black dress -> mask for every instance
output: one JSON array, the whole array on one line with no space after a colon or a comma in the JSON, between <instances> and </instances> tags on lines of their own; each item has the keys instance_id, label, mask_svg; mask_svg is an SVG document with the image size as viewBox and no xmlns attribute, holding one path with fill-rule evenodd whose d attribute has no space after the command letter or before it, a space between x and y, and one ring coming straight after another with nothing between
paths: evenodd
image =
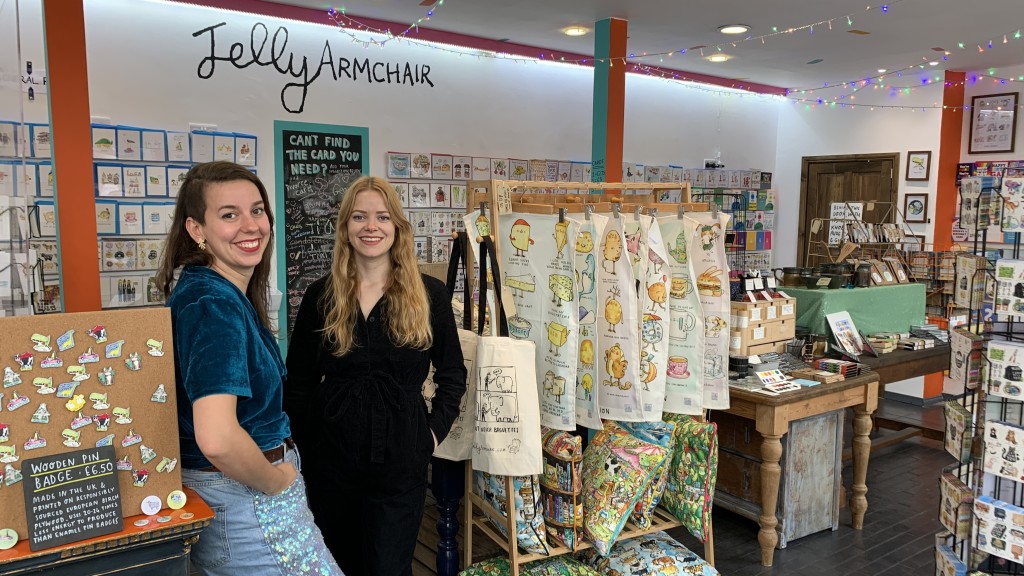
<instances>
[{"instance_id":1,"label":"black dress","mask_svg":"<svg viewBox=\"0 0 1024 576\"><path fill-rule=\"evenodd\" d=\"M325 541L347 576L371 575L378 576L411 574L411 566L426 495L427 468L433 448L432 430L440 442L446 437L458 413L466 381L466 370L448 293L442 282L424 275L434 342L428 351L394 346L387 332L387 306L383 297L365 319L361 312L354 328L355 347L344 357L335 357L325 346L321 335L325 316L321 298L328 278L322 278L310 286L303 297L289 345L284 403L299 450L311 508ZM429 415L420 390L433 362L437 389Z\"/></svg>"}]
</instances>

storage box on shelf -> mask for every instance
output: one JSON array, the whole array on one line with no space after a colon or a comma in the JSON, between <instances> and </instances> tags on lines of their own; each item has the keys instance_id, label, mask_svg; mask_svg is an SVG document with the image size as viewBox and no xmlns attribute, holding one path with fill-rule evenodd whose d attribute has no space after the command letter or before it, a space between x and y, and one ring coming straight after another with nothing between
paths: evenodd
<instances>
[{"instance_id":1,"label":"storage box on shelf","mask_svg":"<svg viewBox=\"0 0 1024 576\"><path fill-rule=\"evenodd\" d=\"M739 356L748 356L772 352L785 352L787 343L795 337L796 298L777 298L772 300L761 300L753 302L731 302L731 322L732 330L730 342L730 355Z\"/></svg>"}]
</instances>

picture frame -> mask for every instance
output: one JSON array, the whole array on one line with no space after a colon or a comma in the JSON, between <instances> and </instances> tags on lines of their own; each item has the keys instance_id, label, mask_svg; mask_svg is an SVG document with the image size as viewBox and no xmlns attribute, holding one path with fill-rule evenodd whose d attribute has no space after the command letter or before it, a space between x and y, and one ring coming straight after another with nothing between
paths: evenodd
<instances>
[{"instance_id":1,"label":"picture frame","mask_svg":"<svg viewBox=\"0 0 1024 576\"><path fill-rule=\"evenodd\" d=\"M1019 100L1019 92L974 96L972 100L969 145L969 154L984 153L1013 152L1015 148L1016 122L1016 112Z\"/></svg>"},{"instance_id":2,"label":"picture frame","mask_svg":"<svg viewBox=\"0 0 1024 576\"><path fill-rule=\"evenodd\" d=\"M905 180L909 181L928 181L930 176L931 151L909 151L907 157Z\"/></svg>"},{"instance_id":3,"label":"picture frame","mask_svg":"<svg viewBox=\"0 0 1024 576\"><path fill-rule=\"evenodd\" d=\"M926 223L928 216L928 194L904 194L903 215L904 221L908 223Z\"/></svg>"}]
</instances>

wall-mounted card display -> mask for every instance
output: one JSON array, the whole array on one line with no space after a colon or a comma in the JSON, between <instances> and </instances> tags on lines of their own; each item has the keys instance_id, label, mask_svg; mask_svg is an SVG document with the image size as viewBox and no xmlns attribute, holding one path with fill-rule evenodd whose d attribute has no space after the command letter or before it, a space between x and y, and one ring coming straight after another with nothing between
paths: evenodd
<instances>
[{"instance_id":1,"label":"wall-mounted card display","mask_svg":"<svg viewBox=\"0 0 1024 576\"><path fill-rule=\"evenodd\" d=\"M193 131L190 133L191 147L191 162L196 163L202 163L214 161L214 133L205 131Z\"/></svg>"},{"instance_id":2,"label":"wall-mounted card display","mask_svg":"<svg viewBox=\"0 0 1024 576\"><path fill-rule=\"evenodd\" d=\"M413 235L420 235L425 236L430 234L431 226L431 212L411 212L408 216L410 220Z\"/></svg>"},{"instance_id":3,"label":"wall-mounted card display","mask_svg":"<svg viewBox=\"0 0 1024 576\"><path fill-rule=\"evenodd\" d=\"M173 210L173 205L147 203L142 205L142 224L143 228L142 233L146 235L164 234L169 231L170 219L168 216L168 206Z\"/></svg>"},{"instance_id":4,"label":"wall-mounted card display","mask_svg":"<svg viewBox=\"0 0 1024 576\"><path fill-rule=\"evenodd\" d=\"M408 183L402 182L391 182L392 185L399 197L403 207L409 207L410 200L409 195L409 187Z\"/></svg>"},{"instance_id":5,"label":"wall-mounted card display","mask_svg":"<svg viewBox=\"0 0 1024 576\"><path fill-rule=\"evenodd\" d=\"M189 134L185 132L180 132L166 131L167 147L167 160L171 162L191 162L191 152Z\"/></svg>"},{"instance_id":6,"label":"wall-mounted card display","mask_svg":"<svg viewBox=\"0 0 1024 576\"><path fill-rule=\"evenodd\" d=\"M254 135L247 134L235 133L235 162L243 166L256 166L256 148L257 140Z\"/></svg>"},{"instance_id":7,"label":"wall-mounted card display","mask_svg":"<svg viewBox=\"0 0 1024 576\"><path fill-rule=\"evenodd\" d=\"M467 180L471 178L472 172L472 158L467 156L452 156L452 180Z\"/></svg>"},{"instance_id":8,"label":"wall-mounted card display","mask_svg":"<svg viewBox=\"0 0 1024 576\"><path fill-rule=\"evenodd\" d=\"M411 171L410 164L410 156L408 153L394 152L389 152L386 154L387 178L410 178Z\"/></svg>"},{"instance_id":9,"label":"wall-mounted card display","mask_svg":"<svg viewBox=\"0 0 1024 576\"><path fill-rule=\"evenodd\" d=\"M531 159L529 162L529 179L535 181L547 181L548 174L547 173L547 161L542 159Z\"/></svg>"},{"instance_id":10,"label":"wall-mounted card display","mask_svg":"<svg viewBox=\"0 0 1024 576\"><path fill-rule=\"evenodd\" d=\"M961 404L955 400L948 400L945 404L944 414L946 423L944 441L946 451L955 457L961 462L965 463L969 460L972 437L972 414Z\"/></svg>"},{"instance_id":11,"label":"wall-mounted card display","mask_svg":"<svg viewBox=\"0 0 1024 576\"><path fill-rule=\"evenodd\" d=\"M490 178L495 179L509 179L509 159L505 158L490 158Z\"/></svg>"},{"instance_id":12,"label":"wall-mounted card display","mask_svg":"<svg viewBox=\"0 0 1024 576\"><path fill-rule=\"evenodd\" d=\"M942 525L959 539L965 539L969 537L972 515L973 496L970 488L949 469L955 469L958 465L954 464L945 470L940 478L940 497L939 518Z\"/></svg>"},{"instance_id":13,"label":"wall-mounted card display","mask_svg":"<svg viewBox=\"0 0 1024 576\"><path fill-rule=\"evenodd\" d=\"M121 235L137 235L143 233L143 223L142 204L130 203L118 203L118 233Z\"/></svg>"},{"instance_id":14,"label":"wall-mounted card display","mask_svg":"<svg viewBox=\"0 0 1024 576\"><path fill-rule=\"evenodd\" d=\"M170 197L177 197L178 192L185 180L187 174L190 169L189 166L168 165L167 168L167 179L168 193Z\"/></svg>"},{"instance_id":15,"label":"wall-mounted card display","mask_svg":"<svg viewBox=\"0 0 1024 576\"><path fill-rule=\"evenodd\" d=\"M442 236L449 235L451 232L450 224L452 219L450 213L434 211L435 212L430 212L430 223L429 234L435 236Z\"/></svg>"},{"instance_id":16,"label":"wall-mounted card display","mask_svg":"<svg viewBox=\"0 0 1024 576\"><path fill-rule=\"evenodd\" d=\"M123 271L136 269L137 249L137 245L135 240L101 240L100 245L102 260L102 271Z\"/></svg>"},{"instance_id":17,"label":"wall-mounted card display","mask_svg":"<svg viewBox=\"0 0 1024 576\"><path fill-rule=\"evenodd\" d=\"M17 157L17 143L16 132L18 124L14 122L4 121L0 121L0 156L9 157Z\"/></svg>"},{"instance_id":18,"label":"wall-mounted card display","mask_svg":"<svg viewBox=\"0 0 1024 576\"><path fill-rule=\"evenodd\" d=\"M39 176L38 195L42 197L53 197L54 193L54 176L52 163L47 162L39 163Z\"/></svg>"},{"instance_id":19,"label":"wall-mounted card display","mask_svg":"<svg viewBox=\"0 0 1024 576\"><path fill-rule=\"evenodd\" d=\"M431 178L432 169L430 154L418 152L410 153L410 178L418 178L427 179Z\"/></svg>"},{"instance_id":20,"label":"wall-mounted card display","mask_svg":"<svg viewBox=\"0 0 1024 576\"><path fill-rule=\"evenodd\" d=\"M448 262L450 253L451 239L439 238L431 238L430 261L435 263Z\"/></svg>"},{"instance_id":21,"label":"wall-mounted card display","mask_svg":"<svg viewBox=\"0 0 1024 576\"><path fill-rule=\"evenodd\" d=\"M982 349L984 342L984 337L963 328L956 328L950 332L950 344L951 348L949 374L950 379L961 384L967 389L974 389L978 387L981 381L981 375L982 365L984 361Z\"/></svg>"},{"instance_id":22,"label":"wall-mounted card display","mask_svg":"<svg viewBox=\"0 0 1024 576\"><path fill-rule=\"evenodd\" d=\"M92 136L92 140L93 158L100 159L117 159L117 130L115 126L93 124L91 128Z\"/></svg>"},{"instance_id":23,"label":"wall-mounted card display","mask_svg":"<svg viewBox=\"0 0 1024 576\"><path fill-rule=\"evenodd\" d=\"M143 240L141 239L136 241L137 249L137 269L144 270L156 270L159 266L163 248L163 241L157 240Z\"/></svg>"},{"instance_id":24,"label":"wall-mounted card display","mask_svg":"<svg viewBox=\"0 0 1024 576\"><path fill-rule=\"evenodd\" d=\"M42 263L42 272L45 274L52 274L58 272L57 261L57 255L58 251L56 241L48 239L33 239L30 243L30 248L36 252L37 256Z\"/></svg>"},{"instance_id":25,"label":"wall-mounted card display","mask_svg":"<svg viewBox=\"0 0 1024 576\"><path fill-rule=\"evenodd\" d=\"M105 197L123 197L124 195L122 166L118 164L95 163L95 172L96 192L98 196Z\"/></svg>"},{"instance_id":26,"label":"wall-mounted card display","mask_svg":"<svg viewBox=\"0 0 1024 576\"><path fill-rule=\"evenodd\" d=\"M0 214L4 214L8 219L0 219L0 241L6 242L11 241L27 241L30 237L30 231L27 202L27 197L12 197L0 196ZM1 270L4 265L0 265Z\"/></svg>"},{"instance_id":27,"label":"wall-mounted card display","mask_svg":"<svg viewBox=\"0 0 1024 576\"><path fill-rule=\"evenodd\" d=\"M482 157L472 157L472 173L469 179L476 180L482 180L491 178L490 174L491 172L491 162L490 158Z\"/></svg>"},{"instance_id":28,"label":"wall-mounted card display","mask_svg":"<svg viewBox=\"0 0 1024 576\"><path fill-rule=\"evenodd\" d=\"M146 129L141 129L142 151L142 161L163 162L167 161L167 157L166 134L164 130Z\"/></svg>"},{"instance_id":29,"label":"wall-mounted card display","mask_svg":"<svg viewBox=\"0 0 1024 576\"><path fill-rule=\"evenodd\" d=\"M33 236L50 237L55 237L57 232L55 204L51 201L38 201L35 203L36 209L36 217L31 222L34 227Z\"/></svg>"},{"instance_id":30,"label":"wall-mounted card display","mask_svg":"<svg viewBox=\"0 0 1024 576\"><path fill-rule=\"evenodd\" d=\"M557 167L557 171L556 182L566 182L570 181L571 169L571 162L565 161L559 161Z\"/></svg>"},{"instance_id":31,"label":"wall-mounted card display","mask_svg":"<svg viewBox=\"0 0 1024 576\"><path fill-rule=\"evenodd\" d=\"M213 135L214 141L213 143L214 147L213 157L215 161L222 161L235 162L235 141L234 134L230 133L216 133Z\"/></svg>"},{"instance_id":32,"label":"wall-mounted card display","mask_svg":"<svg viewBox=\"0 0 1024 576\"><path fill-rule=\"evenodd\" d=\"M125 197L141 197L145 196L146 190L146 171L144 166L137 166L125 165L122 170L124 182L123 187Z\"/></svg>"},{"instance_id":33,"label":"wall-mounted card display","mask_svg":"<svg viewBox=\"0 0 1024 576\"><path fill-rule=\"evenodd\" d=\"M1024 559L1024 508L986 496L980 496L974 500L974 513L976 518L977 538L976 544L979 550L1019 563Z\"/></svg>"},{"instance_id":34,"label":"wall-mounted card display","mask_svg":"<svg viewBox=\"0 0 1024 576\"><path fill-rule=\"evenodd\" d=\"M146 166L145 169L146 182L145 191L146 196L153 197L168 197L167 168L164 166Z\"/></svg>"},{"instance_id":35,"label":"wall-mounted card display","mask_svg":"<svg viewBox=\"0 0 1024 576\"><path fill-rule=\"evenodd\" d=\"M116 126L117 138L117 158L123 160L130 160L137 161L142 159L142 137L140 128L124 126Z\"/></svg>"},{"instance_id":36,"label":"wall-mounted card display","mask_svg":"<svg viewBox=\"0 0 1024 576\"><path fill-rule=\"evenodd\" d=\"M430 184L430 207L445 208L450 207L450 185L446 184Z\"/></svg>"},{"instance_id":37,"label":"wall-mounted card display","mask_svg":"<svg viewBox=\"0 0 1024 576\"><path fill-rule=\"evenodd\" d=\"M988 394L1015 399L1024 399L1024 346L1004 341L991 341L988 345L987 355L989 362Z\"/></svg>"},{"instance_id":38,"label":"wall-mounted card display","mask_svg":"<svg viewBox=\"0 0 1024 576\"><path fill-rule=\"evenodd\" d=\"M465 209L467 206L467 195L466 186L463 184L451 184L451 208Z\"/></svg>"},{"instance_id":39,"label":"wall-mounted card display","mask_svg":"<svg viewBox=\"0 0 1024 576\"><path fill-rule=\"evenodd\" d=\"M994 306L994 311L1000 315L1019 319L1024 317L1024 260L1001 259L997 261L995 266L996 294Z\"/></svg>"},{"instance_id":40,"label":"wall-mounted card display","mask_svg":"<svg viewBox=\"0 0 1024 576\"><path fill-rule=\"evenodd\" d=\"M570 169L570 181L577 182L582 182L586 181L584 178L584 169L589 168L590 164L589 163L575 162L571 162ZM589 174L586 179L589 180Z\"/></svg>"},{"instance_id":41,"label":"wall-mounted card display","mask_svg":"<svg viewBox=\"0 0 1024 576\"><path fill-rule=\"evenodd\" d=\"M38 158L50 158L52 154L51 145L51 130L49 124L37 123L32 123L27 126L29 126L31 142L31 156Z\"/></svg>"},{"instance_id":42,"label":"wall-mounted card display","mask_svg":"<svg viewBox=\"0 0 1024 576\"><path fill-rule=\"evenodd\" d=\"M101 292L108 308L115 308L145 305L145 284L146 278L138 275L120 275L107 277L107 289L105 293L102 289L103 285L101 280Z\"/></svg>"},{"instance_id":43,"label":"wall-mounted card display","mask_svg":"<svg viewBox=\"0 0 1024 576\"><path fill-rule=\"evenodd\" d=\"M13 196L16 186L17 179L16 174L16 164L12 162L0 162L0 195L7 196Z\"/></svg>"},{"instance_id":44,"label":"wall-mounted card display","mask_svg":"<svg viewBox=\"0 0 1024 576\"><path fill-rule=\"evenodd\" d=\"M985 425L985 452L983 464L983 471L1018 482L1024 480L1024 430L1021 426L999 421L987 421Z\"/></svg>"},{"instance_id":45,"label":"wall-mounted card display","mask_svg":"<svg viewBox=\"0 0 1024 576\"><path fill-rule=\"evenodd\" d=\"M117 203L114 201L109 201L97 200L95 206L96 212L97 234L117 234Z\"/></svg>"},{"instance_id":46,"label":"wall-mounted card display","mask_svg":"<svg viewBox=\"0 0 1024 576\"><path fill-rule=\"evenodd\" d=\"M453 176L452 161L452 157L449 155L437 154L432 154L432 178L442 180L451 180Z\"/></svg>"},{"instance_id":47,"label":"wall-mounted card display","mask_svg":"<svg viewBox=\"0 0 1024 576\"><path fill-rule=\"evenodd\" d=\"M409 188L410 202L409 207L414 208L430 208L429 187L429 183L422 183L414 182L409 184Z\"/></svg>"},{"instance_id":48,"label":"wall-mounted card display","mask_svg":"<svg viewBox=\"0 0 1024 576\"><path fill-rule=\"evenodd\" d=\"M512 180L525 181L529 179L529 164L527 160L515 159L509 159L508 174L508 179Z\"/></svg>"},{"instance_id":49,"label":"wall-mounted card display","mask_svg":"<svg viewBox=\"0 0 1024 576\"><path fill-rule=\"evenodd\" d=\"M430 263L430 238L424 237L414 237L414 251L418 262L423 263Z\"/></svg>"},{"instance_id":50,"label":"wall-mounted card display","mask_svg":"<svg viewBox=\"0 0 1024 576\"><path fill-rule=\"evenodd\" d=\"M38 166L35 164L27 163L22 166L22 178L20 179L21 187L21 195L27 197L31 197L39 195Z\"/></svg>"}]
</instances>

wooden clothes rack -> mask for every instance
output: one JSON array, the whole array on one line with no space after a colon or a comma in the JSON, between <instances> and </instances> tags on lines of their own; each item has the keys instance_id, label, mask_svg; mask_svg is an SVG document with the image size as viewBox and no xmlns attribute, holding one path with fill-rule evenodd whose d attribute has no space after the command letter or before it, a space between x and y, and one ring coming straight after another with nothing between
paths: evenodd
<instances>
[{"instance_id":1,"label":"wooden clothes rack","mask_svg":"<svg viewBox=\"0 0 1024 576\"><path fill-rule=\"evenodd\" d=\"M690 183L648 183L564 182L490 180L472 180L467 183L471 201L466 203L468 212L480 208L482 215L490 206L490 214L483 214L489 220L491 236L500 262L498 215L514 212L541 214L584 213L588 205L596 213L612 214L617 204L620 215L631 212L640 213L680 214L684 212L709 212L713 208L708 202L696 203L690 202ZM507 513L504 519L507 537L490 525L488 514L497 519L504 515L473 491L474 481L471 460L465 462L464 538L464 568L472 565L473 533L476 527L507 554L512 576L519 576L521 564L567 554L593 547L581 538L576 544L576 551L547 541L549 554L521 553L518 546L514 482L512 477L504 477ZM652 514L651 526L643 530L629 520L616 540L620 541L682 526L681 522L659 506ZM681 203L659 203L656 194L657 190L681 190ZM704 547L705 561L714 566L713 532L710 523L706 528L706 538ZM495 305L500 309L500 298L495 298ZM615 191L634 191L625 195ZM593 194L593 189L606 191ZM467 282L473 276L467 273Z\"/></svg>"}]
</instances>

